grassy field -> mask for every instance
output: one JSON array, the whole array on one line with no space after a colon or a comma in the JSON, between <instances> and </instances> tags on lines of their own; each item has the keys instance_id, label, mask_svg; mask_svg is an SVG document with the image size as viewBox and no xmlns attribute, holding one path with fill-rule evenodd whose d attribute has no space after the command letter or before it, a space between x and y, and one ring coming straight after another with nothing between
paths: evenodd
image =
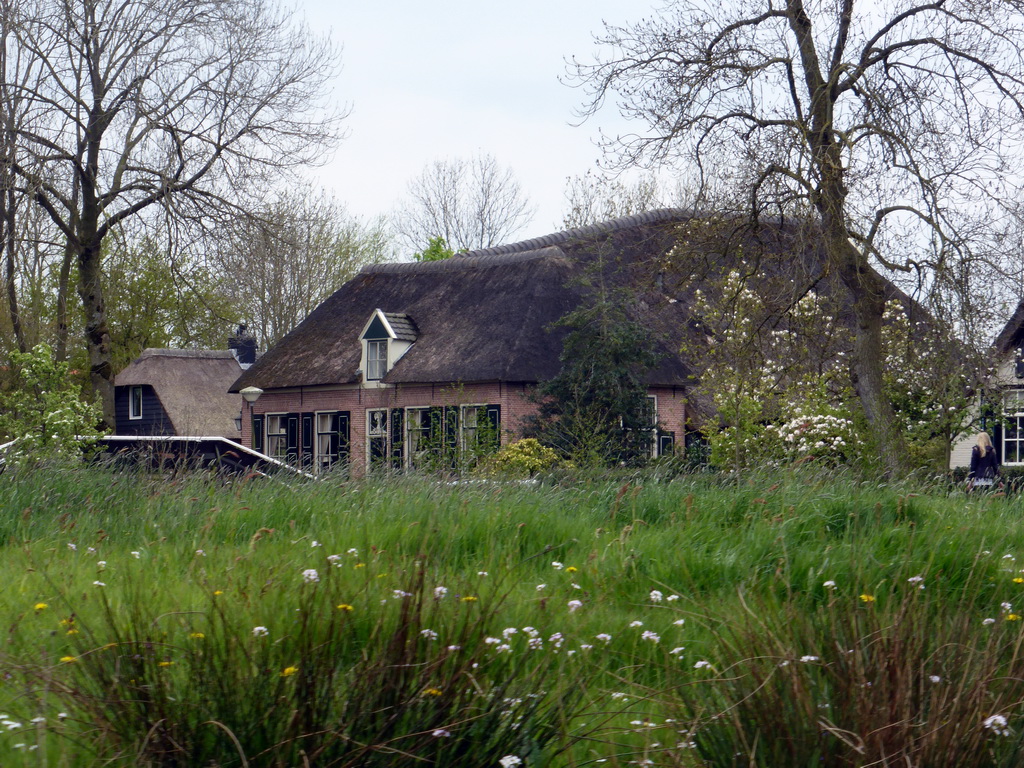
<instances>
[{"instance_id":1,"label":"grassy field","mask_svg":"<svg viewBox=\"0 0 1024 768\"><path fill-rule=\"evenodd\" d=\"M736 485L707 476L660 479L641 476L542 484L446 484L415 478L350 484L241 481L126 474L97 469L0 476L1 542L0 765L515 766L650 765L679 766L1012 766L1024 763L1024 632L1024 500L806 474L753 478Z\"/></svg>"}]
</instances>

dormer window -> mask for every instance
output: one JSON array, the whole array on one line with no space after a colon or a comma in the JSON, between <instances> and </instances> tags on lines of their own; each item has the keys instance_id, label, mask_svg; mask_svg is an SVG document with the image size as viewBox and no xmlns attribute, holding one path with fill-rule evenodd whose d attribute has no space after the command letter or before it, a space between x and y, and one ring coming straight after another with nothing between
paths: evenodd
<instances>
[{"instance_id":1,"label":"dormer window","mask_svg":"<svg viewBox=\"0 0 1024 768\"><path fill-rule=\"evenodd\" d=\"M380 340L367 340L367 344L366 379L370 381L378 381L383 378L386 373L388 368L387 363L388 339Z\"/></svg>"},{"instance_id":2,"label":"dormer window","mask_svg":"<svg viewBox=\"0 0 1024 768\"><path fill-rule=\"evenodd\" d=\"M408 315L400 313L390 313L376 308L364 326L360 338L363 348L362 363L363 379L366 386L384 386L384 380L390 370L413 345L416 340L418 333L415 325Z\"/></svg>"}]
</instances>

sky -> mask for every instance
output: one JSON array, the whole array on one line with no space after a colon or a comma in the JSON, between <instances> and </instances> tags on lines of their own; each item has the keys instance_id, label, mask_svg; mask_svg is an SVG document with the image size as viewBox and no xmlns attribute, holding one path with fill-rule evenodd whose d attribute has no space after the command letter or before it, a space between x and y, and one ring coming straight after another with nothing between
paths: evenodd
<instances>
[{"instance_id":1,"label":"sky","mask_svg":"<svg viewBox=\"0 0 1024 768\"><path fill-rule=\"evenodd\" d=\"M409 181L433 160L489 153L512 171L537 209L532 221L519 234L523 239L561 230L566 179L593 169L602 155L596 144L600 129L618 135L626 125L611 107L580 125L576 112L583 102L584 92L561 83L570 56L589 61L597 51L592 35L603 30L602 20L615 24L639 20L655 7L649 0L521 0L514 2L440 0L430 3L401 0L296 0L298 11L314 31L328 31L341 48L342 69L334 84L334 97L352 110L345 124L347 135L330 162L311 174L356 216L365 219L392 212L406 191Z\"/></svg>"}]
</instances>

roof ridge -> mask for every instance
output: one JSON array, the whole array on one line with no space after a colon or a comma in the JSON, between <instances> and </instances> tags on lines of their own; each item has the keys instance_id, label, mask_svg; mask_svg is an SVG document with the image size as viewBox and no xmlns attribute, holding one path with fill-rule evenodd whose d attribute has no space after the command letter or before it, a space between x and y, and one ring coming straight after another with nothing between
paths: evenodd
<instances>
[{"instance_id":1,"label":"roof ridge","mask_svg":"<svg viewBox=\"0 0 1024 768\"><path fill-rule=\"evenodd\" d=\"M428 262L391 262L366 265L360 270L360 274L436 273L505 265L545 258L563 254L559 248L544 247L526 251L507 253L488 253L480 252L458 255L460 257Z\"/></svg>"},{"instance_id":2,"label":"roof ridge","mask_svg":"<svg viewBox=\"0 0 1024 768\"><path fill-rule=\"evenodd\" d=\"M609 233L642 225L691 218L696 214L691 208L660 208L637 214L617 218L518 242L457 254L455 258L494 256L529 251L544 247L556 246L570 241Z\"/></svg>"},{"instance_id":3,"label":"roof ridge","mask_svg":"<svg viewBox=\"0 0 1024 768\"><path fill-rule=\"evenodd\" d=\"M164 348L145 348L136 360L153 357L185 357L201 359L217 359L235 357L230 350L188 349Z\"/></svg>"}]
</instances>

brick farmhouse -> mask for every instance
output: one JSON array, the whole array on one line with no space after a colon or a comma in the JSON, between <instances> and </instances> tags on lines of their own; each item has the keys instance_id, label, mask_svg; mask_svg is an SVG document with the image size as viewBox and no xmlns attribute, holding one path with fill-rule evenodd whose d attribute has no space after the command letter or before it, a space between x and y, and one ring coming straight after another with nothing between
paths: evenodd
<instances>
[{"instance_id":1,"label":"brick farmhouse","mask_svg":"<svg viewBox=\"0 0 1024 768\"><path fill-rule=\"evenodd\" d=\"M715 335L692 313L696 287L711 285L739 264L782 314L809 290L835 297L842 288L825 267L819 241L804 228L779 221L754 225L719 219L710 227L687 210L663 209L512 244L461 254L439 262L378 264L365 267L235 380L230 392L251 396L243 409L242 443L317 472L343 464L356 476L377 465L400 469L417 468L439 449L451 455L478 447L485 432L504 445L518 437L537 407L532 392L560 371L563 339L568 330L557 322L573 309L604 296L615 296L629 318L647 329L661 359L646 376L652 413L651 456L664 455L682 446L696 424L715 417L711 408L692 393L704 350ZM819 353L829 358L838 350L822 348ZM914 304L893 287L893 297Z\"/></svg>"}]
</instances>

